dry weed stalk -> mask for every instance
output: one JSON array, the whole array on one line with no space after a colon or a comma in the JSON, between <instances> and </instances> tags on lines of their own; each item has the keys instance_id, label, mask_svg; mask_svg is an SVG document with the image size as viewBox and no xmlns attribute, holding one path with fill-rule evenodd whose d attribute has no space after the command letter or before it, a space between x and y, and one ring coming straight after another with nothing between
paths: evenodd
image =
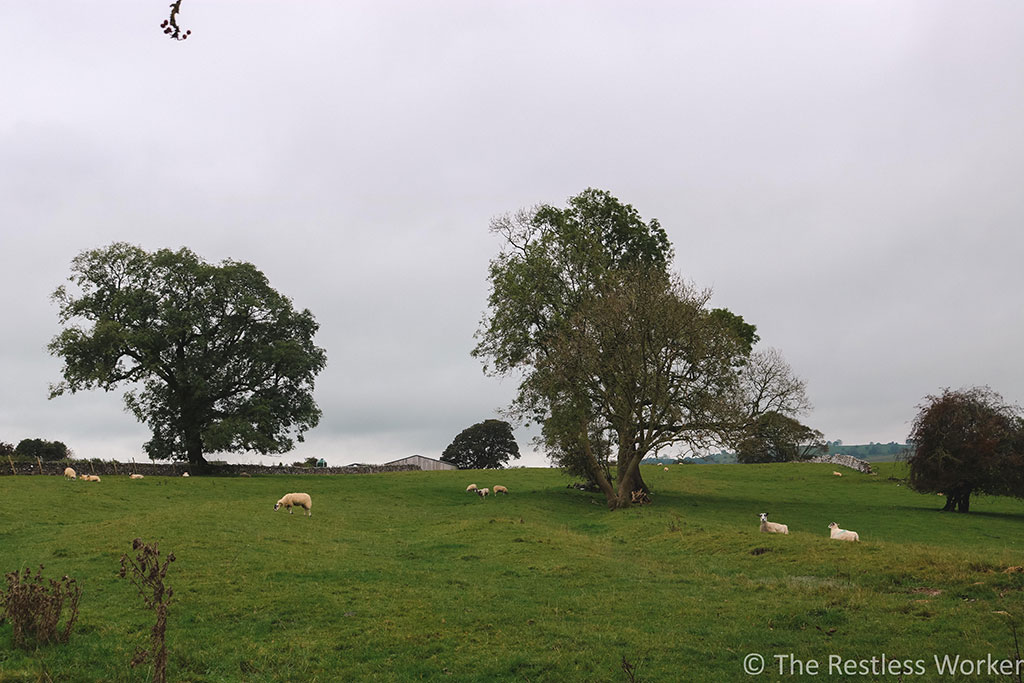
<instances>
[{"instance_id":1,"label":"dry weed stalk","mask_svg":"<svg viewBox=\"0 0 1024 683\"><path fill-rule=\"evenodd\" d=\"M7 589L0 593L0 603L3 607L0 623L10 619L13 630L13 645L28 649L33 643L42 644L53 642L66 643L78 615L78 606L81 590L74 579L65 576L59 580L50 579L44 580L41 573L44 568L41 564L34 576L28 567L22 572L11 572L6 575ZM59 623L66 605L68 609L68 614L62 628Z\"/></svg>"},{"instance_id":2,"label":"dry weed stalk","mask_svg":"<svg viewBox=\"0 0 1024 683\"><path fill-rule=\"evenodd\" d=\"M156 622L151 630L150 649L137 648L131 666L136 667L152 655L154 668L153 679L154 683L165 683L166 677L167 651L165 637L168 607L173 596L173 589L163 584L169 564L175 560L174 553L168 553L162 565L157 543L147 544L137 537L131 545L138 555L133 559L126 554L122 555L120 577L130 579L137 588L146 606L156 613Z\"/></svg>"}]
</instances>

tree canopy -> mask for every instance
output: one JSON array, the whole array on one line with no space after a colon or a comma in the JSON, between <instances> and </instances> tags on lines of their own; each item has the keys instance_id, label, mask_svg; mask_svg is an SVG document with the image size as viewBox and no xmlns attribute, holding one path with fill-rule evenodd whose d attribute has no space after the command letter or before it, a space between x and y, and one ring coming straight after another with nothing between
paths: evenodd
<instances>
[{"instance_id":1,"label":"tree canopy","mask_svg":"<svg viewBox=\"0 0 1024 683\"><path fill-rule=\"evenodd\" d=\"M781 410L806 403L800 381L782 387L777 376L760 377L750 362L757 329L726 309L709 309L710 291L695 288L669 272L673 248L657 220L644 221L635 209L604 191L589 189L570 199L565 209L545 205L494 219L491 229L504 239L504 249L491 263L489 309L480 328L474 354L490 363L484 369L497 374L519 374L522 378L511 413L521 419L538 421L542 427L542 442L553 460L570 471L584 472L604 492L610 508L629 506L637 491L648 491L638 468L645 455L673 445L699 446L732 440L749 421L782 400ZM752 393L755 377L768 383L760 396ZM786 396L770 398L776 388ZM608 463L615 458L614 476Z\"/></svg>"},{"instance_id":2,"label":"tree canopy","mask_svg":"<svg viewBox=\"0 0 1024 683\"><path fill-rule=\"evenodd\" d=\"M804 425L794 418L775 411L770 411L760 415L750 424L736 447L737 461L741 463L760 463L783 462L805 460L825 453L827 449L821 432Z\"/></svg>"},{"instance_id":3,"label":"tree canopy","mask_svg":"<svg viewBox=\"0 0 1024 683\"><path fill-rule=\"evenodd\" d=\"M456 436L453 441L444 451L440 459L456 466L460 469L484 469L505 467L509 461L520 457L519 447L514 437L512 427L508 422L494 419L489 419L465 429Z\"/></svg>"},{"instance_id":4,"label":"tree canopy","mask_svg":"<svg viewBox=\"0 0 1024 683\"><path fill-rule=\"evenodd\" d=\"M50 441L37 438L21 440L13 451L16 455L28 457L37 457L45 461L56 461L69 458L71 454L70 450L63 442L57 441Z\"/></svg>"},{"instance_id":5,"label":"tree canopy","mask_svg":"<svg viewBox=\"0 0 1024 683\"><path fill-rule=\"evenodd\" d=\"M312 342L319 325L308 310L295 311L290 300L271 288L264 274L250 263L230 261L209 265L188 249L148 252L124 242L84 252L72 260L70 286L60 286L53 295L64 330L49 343L50 354L64 358L63 381L51 386L51 397L96 388L110 390L123 384L131 387L124 397L127 408L153 431L144 447L152 459L183 459L200 468L205 465L204 453L245 450L268 454L287 453L309 428L317 426L321 413L313 398L314 378L326 365L326 352Z\"/></svg>"},{"instance_id":6,"label":"tree canopy","mask_svg":"<svg viewBox=\"0 0 1024 683\"><path fill-rule=\"evenodd\" d=\"M980 493L1024 497L1024 422L1017 407L1007 404L1001 396L988 387L975 387L953 391L947 388L938 396L927 396L914 420L908 442L914 446L908 457L910 471L909 484L914 490L931 493L944 493L946 497L945 511L969 512L971 493Z\"/></svg>"}]
</instances>

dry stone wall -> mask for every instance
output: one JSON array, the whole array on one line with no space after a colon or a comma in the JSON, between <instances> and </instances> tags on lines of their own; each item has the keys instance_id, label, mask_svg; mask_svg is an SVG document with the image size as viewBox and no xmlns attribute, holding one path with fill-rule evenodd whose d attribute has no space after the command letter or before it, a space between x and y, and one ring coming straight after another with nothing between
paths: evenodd
<instances>
[{"instance_id":1,"label":"dry stone wall","mask_svg":"<svg viewBox=\"0 0 1024 683\"><path fill-rule=\"evenodd\" d=\"M47 475L62 476L65 468L70 465L79 474L114 475L125 475L136 473L146 476L179 476L191 470L186 463L123 463L111 461L84 461L28 463L10 462L0 458L0 475ZM287 466L235 465L211 465L205 475L210 476L225 476L289 474L327 475L344 474L365 474L407 471L419 471L420 467L413 465L367 465L348 467L336 467L314 468Z\"/></svg>"},{"instance_id":2,"label":"dry stone wall","mask_svg":"<svg viewBox=\"0 0 1024 683\"><path fill-rule=\"evenodd\" d=\"M827 463L839 465L847 467L869 474L872 472L871 465L866 461L849 455L835 454L834 455L818 456L811 459L807 462L818 463Z\"/></svg>"}]
</instances>

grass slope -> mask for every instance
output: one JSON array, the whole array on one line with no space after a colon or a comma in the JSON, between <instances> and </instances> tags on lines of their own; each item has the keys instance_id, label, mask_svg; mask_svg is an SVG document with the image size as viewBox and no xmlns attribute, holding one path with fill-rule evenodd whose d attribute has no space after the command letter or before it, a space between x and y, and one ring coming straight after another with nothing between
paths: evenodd
<instances>
[{"instance_id":1,"label":"grass slope","mask_svg":"<svg viewBox=\"0 0 1024 683\"><path fill-rule=\"evenodd\" d=\"M169 618L170 679L177 681L409 681L624 681L623 658L637 667L637 680L743 680L742 658L753 651L768 658L765 680L792 679L772 671L776 653L824 663L815 680L850 680L825 670L829 654L853 661L880 656L927 661L928 672L912 680L933 680L932 654L1008 657L1014 645L1003 611L1019 617L1024 609L1024 574L1002 573L1006 567L1024 564L1024 502L1000 498L978 498L969 515L939 514L942 498L913 493L890 478L901 465L883 465L881 475L832 477L833 465L769 465L644 468L654 505L610 514L597 496L565 488L566 480L557 470L521 469L497 472L430 472L337 476L274 476L239 479L105 477L99 485L46 477L0 477L0 572L44 564L48 576L72 575L83 585L80 621L68 643L27 652L10 648L11 626L0 626L0 680L144 681L150 672L128 667L135 646L143 644L152 621L130 583L118 578L119 558L138 536L178 556L167 575L176 595ZM314 498L312 519L271 510L278 497L289 491L308 491ZM484 500L463 491L467 483L507 485L513 494ZM860 545L829 541L828 522L859 531ZM790 525L790 536L759 534L756 514ZM896 680L868 673L856 680Z\"/></svg>"}]
</instances>

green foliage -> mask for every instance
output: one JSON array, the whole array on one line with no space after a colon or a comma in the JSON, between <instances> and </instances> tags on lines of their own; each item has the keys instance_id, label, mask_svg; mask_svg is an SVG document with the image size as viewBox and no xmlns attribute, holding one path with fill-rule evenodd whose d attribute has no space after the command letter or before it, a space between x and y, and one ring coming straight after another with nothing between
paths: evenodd
<instances>
[{"instance_id":1,"label":"green foliage","mask_svg":"<svg viewBox=\"0 0 1024 683\"><path fill-rule=\"evenodd\" d=\"M986 386L954 391L945 388L940 396L927 396L915 419L909 439L916 449L908 458L910 469L909 483L916 490L923 492L942 492L946 494L946 510L969 511L970 495L974 492L1024 497L1024 425L1018 408L1005 403L1001 396Z\"/></svg>"},{"instance_id":2,"label":"green foliage","mask_svg":"<svg viewBox=\"0 0 1024 683\"><path fill-rule=\"evenodd\" d=\"M644 468L656 504L606 515L599 495L567 489L565 477L555 470L455 471L340 476L282 475L245 479L104 477L102 487L67 483L56 477L0 477L0 555L10 568L39 565L77 577L84 589L79 620L67 645L28 651L10 648L11 625L0 625L0 679L36 681L43 670L54 681L138 681L145 677L127 666L137 642L150 634L153 613L142 612L134 586L117 577L118 559L133 536L156 540L178 557L170 570L176 595L167 629L168 679L200 683L256 681L623 681L622 657L636 665L643 681L739 681L747 652L822 660L836 652L846 659L929 657L933 653L1004 657L1013 649L1012 637L999 610L1018 615L1024 607L1024 574L1003 573L1024 555L1024 501L986 495L975 502L980 515L939 516L933 509L937 496L918 494L892 480L906 477L905 465L883 464L879 475L831 476L833 465L769 465ZM319 511L311 520L273 514L271 505L286 491L309 491ZM463 491L470 482L508 485L511 495L482 500ZM841 544L828 539L829 520L861 533L861 544ZM762 511L791 528L788 537L759 533L756 517ZM823 668L816 681L849 681ZM764 680L790 679L765 672Z\"/></svg>"},{"instance_id":3,"label":"green foliage","mask_svg":"<svg viewBox=\"0 0 1024 683\"><path fill-rule=\"evenodd\" d=\"M14 455L15 448L12 444L4 442L0 442L0 456Z\"/></svg>"},{"instance_id":4,"label":"green foliage","mask_svg":"<svg viewBox=\"0 0 1024 683\"><path fill-rule=\"evenodd\" d=\"M779 355L758 357L750 352L758 339L755 327L726 309L709 309L710 292L698 290L670 274L671 244L657 220L643 221L636 210L603 191L590 189L571 199L565 209L545 206L496 219L491 227L505 242L503 250L491 263L489 311L478 334L474 355L493 363L493 372L523 377L512 410L517 417L542 423L542 443L551 458L568 472L585 476L604 491L610 508L629 506L632 492L647 489L637 466L646 455L677 444L690 449L732 440L745 424L767 409L790 414L805 406L804 385L793 377ZM765 375L763 357L782 371ZM615 459L614 485L609 461Z\"/></svg>"},{"instance_id":5,"label":"green foliage","mask_svg":"<svg viewBox=\"0 0 1024 683\"><path fill-rule=\"evenodd\" d=\"M37 439L22 439L14 450L14 454L28 458L39 458L44 461L57 461L71 457L71 452L65 444L59 441L48 441L36 438Z\"/></svg>"},{"instance_id":6,"label":"green foliage","mask_svg":"<svg viewBox=\"0 0 1024 683\"><path fill-rule=\"evenodd\" d=\"M514 437L512 427L507 421L489 419L462 430L444 451L440 459L456 466L460 469L484 469L505 467L511 459L518 459L521 455Z\"/></svg>"},{"instance_id":7,"label":"green foliage","mask_svg":"<svg viewBox=\"0 0 1024 683\"><path fill-rule=\"evenodd\" d=\"M805 460L825 453L826 448L822 433L804 425L795 419L771 410L758 416L748 428L744 437L737 445L737 460L741 463L760 463L783 462Z\"/></svg>"},{"instance_id":8,"label":"green foliage","mask_svg":"<svg viewBox=\"0 0 1024 683\"><path fill-rule=\"evenodd\" d=\"M125 382L133 388L124 397L130 411L153 430L145 449L153 459L174 458L202 466L204 453L250 450L262 453L283 453L293 448L293 440L318 423L321 414L312 397L314 378L326 364L326 352L312 343L318 326L309 310L295 311L290 300L271 288L265 276L251 264L227 260L219 265L207 264L189 250L146 252L130 244L116 243L108 247L84 252L72 261L71 289L62 286L53 294L64 330L50 342L49 352L64 359L63 381L51 387L51 396L93 388L110 389Z\"/></svg>"}]
</instances>

